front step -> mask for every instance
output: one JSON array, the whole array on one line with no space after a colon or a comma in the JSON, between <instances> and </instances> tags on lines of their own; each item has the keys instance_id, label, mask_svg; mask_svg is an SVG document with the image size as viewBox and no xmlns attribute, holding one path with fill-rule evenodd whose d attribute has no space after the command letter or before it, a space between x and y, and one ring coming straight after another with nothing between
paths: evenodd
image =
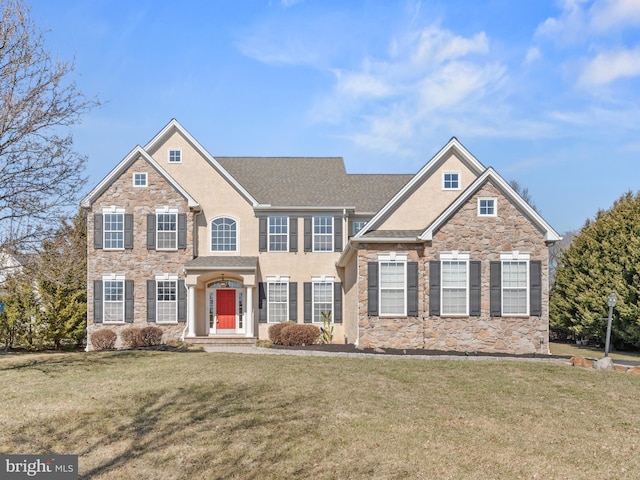
<instances>
[{"instance_id":1,"label":"front step","mask_svg":"<svg viewBox=\"0 0 640 480\"><path fill-rule=\"evenodd\" d=\"M185 338L184 342L203 347L213 347L211 348L220 347L239 346L250 347L256 345L256 338L237 335L219 335L215 336L206 336Z\"/></svg>"}]
</instances>

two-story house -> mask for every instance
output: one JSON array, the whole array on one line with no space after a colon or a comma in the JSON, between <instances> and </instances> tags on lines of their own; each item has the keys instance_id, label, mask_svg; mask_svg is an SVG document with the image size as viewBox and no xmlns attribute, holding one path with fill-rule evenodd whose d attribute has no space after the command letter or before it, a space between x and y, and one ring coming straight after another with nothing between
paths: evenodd
<instances>
[{"instance_id":1,"label":"two-story house","mask_svg":"<svg viewBox=\"0 0 640 480\"><path fill-rule=\"evenodd\" d=\"M342 158L213 157L174 119L143 147L137 146L81 202L88 215L88 334L105 327L120 333L123 328L153 324L164 329L164 337L211 343L267 339L269 325L284 321L323 324L322 312L330 313L334 326L334 341L368 346L519 353L548 353L548 245L561 237L491 168L486 168L453 137L416 175L347 174Z\"/></svg>"}]
</instances>

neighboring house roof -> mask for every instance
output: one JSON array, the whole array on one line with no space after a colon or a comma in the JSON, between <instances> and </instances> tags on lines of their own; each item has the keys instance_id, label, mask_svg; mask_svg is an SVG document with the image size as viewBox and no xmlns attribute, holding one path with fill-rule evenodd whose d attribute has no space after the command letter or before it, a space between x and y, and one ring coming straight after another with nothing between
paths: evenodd
<instances>
[{"instance_id":1,"label":"neighboring house roof","mask_svg":"<svg viewBox=\"0 0 640 480\"><path fill-rule=\"evenodd\" d=\"M355 237L356 238L362 237L368 232L374 230L379 227L388 216L418 187L431 175L445 158L451 153L456 155L474 171L479 175L486 169L455 137L452 137L448 143L433 157L426 163L424 167L407 182L377 213Z\"/></svg>"},{"instance_id":2,"label":"neighboring house roof","mask_svg":"<svg viewBox=\"0 0 640 480\"><path fill-rule=\"evenodd\" d=\"M423 240L432 240L434 234L441 226L445 224L458 209L486 183L491 181L494 186L501 190L503 194L516 204L527 218L540 228L545 237L545 241L552 243L561 240L562 238L511 186L491 167L490 167L479 177L439 216L438 216L419 237Z\"/></svg>"},{"instance_id":3,"label":"neighboring house roof","mask_svg":"<svg viewBox=\"0 0 640 480\"><path fill-rule=\"evenodd\" d=\"M94 189L81 200L80 207L88 208L124 171L140 157L141 157L148 163L170 184L187 200L189 207L197 210L201 209L199 203L189 195L184 188L183 188L140 146L136 146Z\"/></svg>"}]
</instances>

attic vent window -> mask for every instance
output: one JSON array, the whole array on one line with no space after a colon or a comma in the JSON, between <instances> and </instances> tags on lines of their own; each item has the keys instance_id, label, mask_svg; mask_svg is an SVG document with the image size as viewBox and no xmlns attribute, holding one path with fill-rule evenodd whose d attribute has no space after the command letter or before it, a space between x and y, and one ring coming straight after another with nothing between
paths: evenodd
<instances>
[{"instance_id":1,"label":"attic vent window","mask_svg":"<svg viewBox=\"0 0 640 480\"><path fill-rule=\"evenodd\" d=\"M147 182L147 174L148 173L145 172L141 173L134 173L133 176L133 186L136 187L145 187L148 185Z\"/></svg>"},{"instance_id":2,"label":"attic vent window","mask_svg":"<svg viewBox=\"0 0 640 480\"><path fill-rule=\"evenodd\" d=\"M182 161L181 150L179 149L170 149L168 153L168 159L169 163L181 163Z\"/></svg>"},{"instance_id":3,"label":"attic vent window","mask_svg":"<svg viewBox=\"0 0 640 480\"><path fill-rule=\"evenodd\" d=\"M460 190L460 185L459 178L460 174L456 172L443 172L443 190Z\"/></svg>"}]
</instances>

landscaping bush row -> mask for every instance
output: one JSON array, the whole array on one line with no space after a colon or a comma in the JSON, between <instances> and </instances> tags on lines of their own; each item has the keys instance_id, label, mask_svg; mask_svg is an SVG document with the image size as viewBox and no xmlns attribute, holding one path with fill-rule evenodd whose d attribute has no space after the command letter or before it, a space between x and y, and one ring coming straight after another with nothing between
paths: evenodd
<instances>
[{"instance_id":1,"label":"landscaping bush row","mask_svg":"<svg viewBox=\"0 0 640 480\"><path fill-rule=\"evenodd\" d=\"M148 326L143 328L133 327L124 329L121 333L122 342L125 346L132 347L147 347L160 345L162 341L163 332L161 328L153 326ZM91 343L95 350L108 350L114 348L117 340L117 334L111 330L107 329L101 329L91 334Z\"/></svg>"},{"instance_id":2,"label":"landscaping bush row","mask_svg":"<svg viewBox=\"0 0 640 480\"><path fill-rule=\"evenodd\" d=\"M318 327L314 325L304 324L298 324L291 322L283 322L271 326L269 329L269 337L273 344L288 346L295 346L310 345L317 342L321 333Z\"/></svg>"}]
</instances>

